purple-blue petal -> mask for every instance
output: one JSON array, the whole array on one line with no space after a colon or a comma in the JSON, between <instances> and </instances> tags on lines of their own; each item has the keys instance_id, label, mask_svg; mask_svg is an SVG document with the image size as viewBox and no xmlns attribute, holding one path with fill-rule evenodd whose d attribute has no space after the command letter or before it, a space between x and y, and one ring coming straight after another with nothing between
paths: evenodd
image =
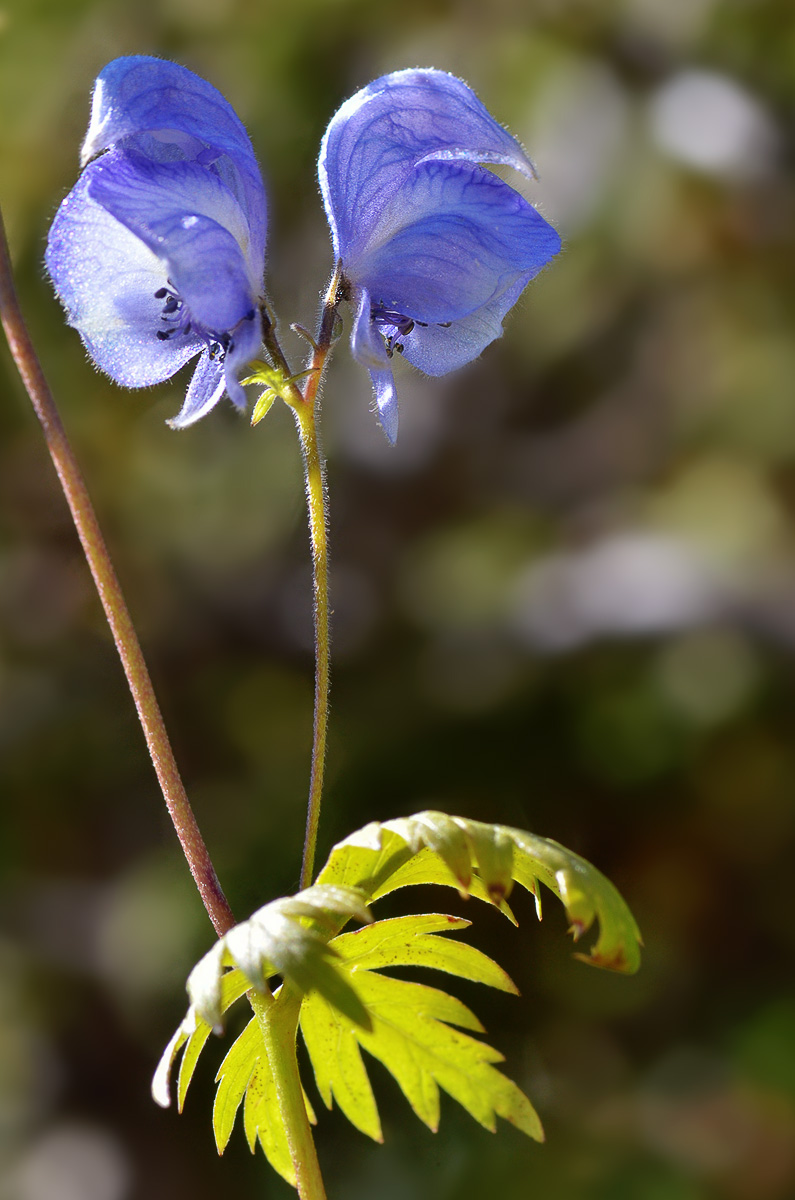
<instances>
[{"instance_id":1,"label":"purple-blue petal","mask_svg":"<svg viewBox=\"0 0 795 1200\"><path fill-rule=\"evenodd\" d=\"M192 336L162 342L157 337L163 303L154 294L168 282L165 263L89 195L90 167L61 205L50 230L45 264L66 311L69 324L77 328L95 364L120 384L131 387L149 386L168 378L200 350L203 341Z\"/></svg>"},{"instance_id":2,"label":"purple-blue petal","mask_svg":"<svg viewBox=\"0 0 795 1200\"><path fill-rule=\"evenodd\" d=\"M467 84L444 72L430 69L399 71L377 79L345 102L331 120L322 142L318 170L323 197L332 230L335 254L344 260L359 253L368 242L384 208L397 195L414 167L427 159L507 164L531 178L534 168L518 142L495 120Z\"/></svg>"},{"instance_id":3,"label":"purple-blue petal","mask_svg":"<svg viewBox=\"0 0 795 1200\"><path fill-rule=\"evenodd\" d=\"M171 147L183 157L214 168L236 192L247 217L250 229L252 260L261 264L264 258L266 222L266 200L260 172L248 134L232 107L216 88L181 65L147 56L131 56L112 60L95 80L90 123L80 157L84 164L101 152L133 138L138 149L146 147L145 137L166 147ZM226 156L229 161L226 165L218 156ZM151 157L161 157L152 149Z\"/></svg>"},{"instance_id":4,"label":"purple-blue petal","mask_svg":"<svg viewBox=\"0 0 795 1200\"><path fill-rule=\"evenodd\" d=\"M521 277L527 282L560 250L560 236L526 200L490 171L469 164L428 162L415 169L400 191L399 201L383 214L373 238L374 245L357 260L345 264L346 273L369 290L377 305L426 323L454 321L478 309Z\"/></svg>"},{"instance_id":5,"label":"purple-blue petal","mask_svg":"<svg viewBox=\"0 0 795 1200\"><path fill-rule=\"evenodd\" d=\"M177 416L167 422L172 429L182 429L191 425L211 411L224 395L226 387L226 382L224 364L210 358L209 351L206 347L198 361L182 407Z\"/></svg>"},{"instance_id":6,"label":"purple-blue petal","mask_svg":"<svg viewBox=\"0 0 795 1200\"><path fill-rule=\"evenodd\" d=\"M245 393L237 378L237 371L244 367L258 353L261 343L261 324L258 312L252 320L241 322L235 332L233 343L223 359L219 357L211 357L209 349L205 348L198 361L182 407L177 416L167 423L174 429L185 429L209 413L226 393L239 410L244 410L246 406Z\"/></svg>"},{"instance_id":7,"label":"purple-blue petal","mask_svg":"<svg viewBox=\"0 0 795 1200\"><path fill-rule=\"evenodd\" d=\"M389 442L394 445L397 441L399 418L398 400L392 369L388 367L380 370L371 369L370 372L380 423Z\"/></svg>"},{"instance_id":8,"label":"purple-blue petal","mask_svg":"<svg viewBox=\"0 0 795 1200\"><path fill-rule=\"evenodd\" d=\"M237 377L238 372L245 368L261 352L262 338L261 316L258 308L251 316L243 319L232 331L232 340L225 355L224 370L227 393L232 401L239 410L244 411L246 407L246 396L244 390Z\"/></svg>"},{"instance_id":9,"label":"purple-blue petal","mask_svg":"<svg viewBox=\"0 0 795 1200\"><path fill-rule=\"evenodd\" d=\"M366 289L362 289L357 298L357 305L351 337L351 348L356 360L369 369L380 423L390 443L396 443L398 428L398 399L393 376L383 339L373 323L371 316L371 298Z\"/></svg>"},{"instance_id":10,"label":"purple-blue petal","mask_svg":"<svg viewBox=\"0 0 795 1200\"><path fill-rule=\"evenodd\" d=\"M363 287L355 298L356 308L351 336L351 350L357 361L364 366L376 370L388 369L388 361L383 338L376 328L371 316L372 302L369 291Z\"/></svg>"},{"instance_id":11,"label":"purple-blue petal","mask_svg":"<svg viewBox=\"0 0 795 1200\"><path fill-rule=\"evenodd\" d=\"M234 198L212 173L192 162L160 163L121 151L111 151L89 165L84 172L91 198L137 236L165 265L167 277L181 297L195 322L205 330L220 333L230 330L257 305L239 238L245 238L245 220Z\"/></svg>"},{"instance_id":12,"label":"purple-blue petal","mask_svg":"<svg viewBox=\"0 0 795 1200\"><path fill-rule=\"evenodd\" d=\"M426 328L416 325L410 334L403 339L405 359L429 376L440 376L463 366L477 358L490 343L502 335L502 321L529 281L531 275L525 274L486 304L448 326L429 324Z\"/></svg>"}]
</instances>

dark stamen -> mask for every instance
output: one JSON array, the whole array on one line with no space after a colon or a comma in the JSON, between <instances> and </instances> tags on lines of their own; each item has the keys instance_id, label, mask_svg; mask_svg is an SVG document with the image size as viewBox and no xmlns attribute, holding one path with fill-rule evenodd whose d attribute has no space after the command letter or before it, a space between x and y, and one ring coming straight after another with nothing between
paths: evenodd
<instances>
[{"instance_id":1,"label":"dark stamen","mask_svg":"<svg viewBox=\"0 0 795 1200\"><path fill-rule=\"evenodd\" d=\"M412 332L415 323L413 319L398 311L386 307L383 302L371 307L371 318L376 325L383 327L394 327L400 336L406 336Z\"/></svg>"},{"instance_id":2,"label":"dark stamen","mask_svg":"<svg viewBox=\"0 0 795 1200\"><path fill-rule=\"evenodd\" d=\"M234 340L230 333L225 332L216 339L210 342L209 347L209 356L212 362L223 362L226 356L234 347Z\"/></svg>"}]
</instances>

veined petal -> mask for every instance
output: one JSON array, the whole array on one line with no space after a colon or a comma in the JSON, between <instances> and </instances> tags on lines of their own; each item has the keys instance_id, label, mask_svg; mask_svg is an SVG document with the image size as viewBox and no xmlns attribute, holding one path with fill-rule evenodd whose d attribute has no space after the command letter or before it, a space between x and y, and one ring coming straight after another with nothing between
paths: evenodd
<instances>
[{"instance_id":1,"label":"veined petal","mask_svg":"<svg viewBox=\"0 0 795 1200\"><path fill-rule=\"evenodd\" d=\"M166 142L177 143L185 158L203 158L195 143L227 156L239 178L239 197L250 227L251 255L261 272L265 246L266 202L261 176L248 134L231 106L216 88L181 65L147 56L131 56L112 60L95 80L90 125L80 154L83 166L99 153L138 135L147 134ZM205 166L214 156L203 155Z\"/></svg>"},{"instance_id":2,"label":"veined petal","mask_svg":"<svg viewBox=\"0 0 795 1200\"><path fill-rule=\"evenodd\" d=\"M133 134L144 132L178 130L193 136L206 145L215 145L232 156L253 157L250 140L241 121L230 104L214 86L179 64L149 56L129 56L115 59L105 66L95 81L90 122L81 153L83 165L94 156Z\"/></svg>"},{"instance_id":3,"label":"veined petal","mask_svg":"<svg viewBox=\"0 0 795 1200\"><path fill-rule=\"evenodd\" d=\"M172 429L183 429L194 423L207 414L219 401L224 395L226 388L225 367L221 361L210 359L209 350L206 346L199 359L186 395L182 408L176 417L167 422Z\"/></svg>"},{"instance_id":4,"label":"veined petal","mask_svg":"<svg viewBox=\"0 0 795 1200\"><path fill-rule=\"evenodd\" d=\"M335 254L344 260L362 250L378 224L383 207L395 197L414 166L429 159L508 164L531 178L535 169L518 142L497 123L467 84L444 72L430 69L399 71L377 79L345 102L331 120L322 142L318 168L321 188L333 235Z\"/></svg>"},{"instance_id":5,"label":"veined petal","mask_svg":"<svg viewBox=\"0 0 795 1200\"><path fill-rule=\"evenodd\" d=\"M381 425L390 443L396 443L398 429L398 400L393 377L383 338L376 328L371 316L372 301L369 292L361 288L351 338L351 349L356 360L369 369Z\"/></svg>"},{"instance_id":6,"label":"veined petal","mask_svg":"<svg viewBox=\"0 0 795 1200\"><path fill-rule=\"evenodd\" d=\"M358 293L358 300L351 337L351 350L357 361L368 368L378 371L388 369L389 365L383 338L375 327L371 316L372 300L369 291L365 287Z\"/></svg>"},{"instance_id":7,"label":"veined petal","mask_svg":"<svg viewBox=\"0 0 795 1200\"><path fill-rule=\"evenodd\" d=\"M403 338L404 358L429 376L440 376L457 369L477 358L488 345L503 334L502 321L533 275L525 274L486 304L447 327L431 324L424 328L416 324L410 335Z\"/></svg>"},{"instance_id":8,"label":"veined petal","mask_svg":"<svg viewBox=\"0 0 795 1200\"><path fill-rule=\"evenodd\" d=\"M245 224L236 201L220 181L206 169L190 162L156 163L139 155L113 150L86 167L89 195L142 241L166 265L166 273L194 319L204 330L219 333L230 330L256 306L243 252L237 237L245 236Z\"/></svg>"},{"instance_id":9,"label":"veined petal","mask_svg":"<svg viewBox=\"0 0 795 1200\"><path fill-rule=\"evenodd\" d=\"M162 305L154 293L168 282L164 263L144 243L90 197L88 170L59 208L49 234L45 265L66 311L69 324L77 328L95 364L118 383L130 387L150 386L171 376L202 348L203 342L195 336L160 342L156 337Z\"/></svg>"},{"instance_id":10,"label":"veined petal","mask_svg":"<svg viewBox=\"0 0 795 1200\"><path fill-rule=\"evenodd\" d=\"M193 424L210 412L226 393L239 410L244 410L246 405L245 393L237 378L237 371L246 365L260 350L262 333L260 315L257 311L251 319L244 319L232 333L233 340L224 357L212 356L209 348L205 347L194 372L182 409L176 417L167 422L172 429L183 429Z\"/></svg>"},{"instance_id":11,"label":"veined petal","mask_svg":"<svg viewBox=\"0 0 795 1200\"><path fill-rule=\"evenodd\" d=\"M455 321L490 301L518 278L531 279L561 247L559 235L527 201L494 174L478 166L462 163L425 162L412 172L401 189L399 199L383 213L366 254L345 266L351 277L365 285L379 305L425 323Z\"/></svg>"}]
</instances>

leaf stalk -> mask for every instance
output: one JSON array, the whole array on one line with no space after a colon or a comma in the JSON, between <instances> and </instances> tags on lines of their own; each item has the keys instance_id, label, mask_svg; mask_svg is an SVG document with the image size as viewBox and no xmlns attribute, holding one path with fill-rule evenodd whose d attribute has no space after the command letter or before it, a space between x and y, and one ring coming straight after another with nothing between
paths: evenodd
<instances>
[{"instance_id":1,"label":"leaf stalk","mask_svg":"<svg viewBox=\"0 0 795 1200\"><path fill-rule=\"evenodd\" d=\"M289 984L284 984L275 999L265 997L252 989L247 995L259 1023L286 1131L290 1155L295 1171L299 1200L327 1200L297 1064L296 1038L302 995L290 989Z\"/></svg>"}]
</instances>

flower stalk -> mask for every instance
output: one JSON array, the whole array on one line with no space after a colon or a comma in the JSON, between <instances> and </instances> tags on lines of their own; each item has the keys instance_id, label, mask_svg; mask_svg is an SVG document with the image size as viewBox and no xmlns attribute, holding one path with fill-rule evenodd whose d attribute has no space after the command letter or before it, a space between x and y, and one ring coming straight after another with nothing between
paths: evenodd
<instances>
[{"instance_id":1,"label":"flower stalk","mask_svg":"<svg viewBox=\"0 0 795 1200\"><path fill-rule=\"evenodd\" d=\"M304 462L305 486L312 553L313 575L315 676L313 743L306 827L300 884L301 889L308 887L312 881L324 777L329 709L330 674L330 621L328 567L327 493L324 466L318 438L315 404L306 401L294 409Z\"/></svg>"},{"instance_id":2,"label":"flower stalk","mask_svg":"<svg viewBox=\"0 0 795 1200\"><path fill-rule=\"evenodd\" d=\"M328 285L321 312L317 338L313 343L303 392L291 380L282 394L294 413L302 451L313 569L315 674L313 742L307 816L300 886L306 889L312 882L324 779L329 707L330 675L330 622L328 544L328 502L324 462L318 434L322 378L334 341L341 281L341 269L338 263ZM290 379L290 372L271 320L264 320L264 343L275 365Z\"/></svg>"},{"instance_id":3,"label":"flower stalk","mask_svg":"<svg viewBox=\"0 0 795 1200\"><path fill-rule=\"evenodd\" d=\"M109 625L114 638L160 787L184 854L202 900L219 937L235 924L186 794L135 629L82 476L27 329L17 300L5 231L0 212L0 315L10 349L39 421Z\"/></svg>"}]
</instances>

